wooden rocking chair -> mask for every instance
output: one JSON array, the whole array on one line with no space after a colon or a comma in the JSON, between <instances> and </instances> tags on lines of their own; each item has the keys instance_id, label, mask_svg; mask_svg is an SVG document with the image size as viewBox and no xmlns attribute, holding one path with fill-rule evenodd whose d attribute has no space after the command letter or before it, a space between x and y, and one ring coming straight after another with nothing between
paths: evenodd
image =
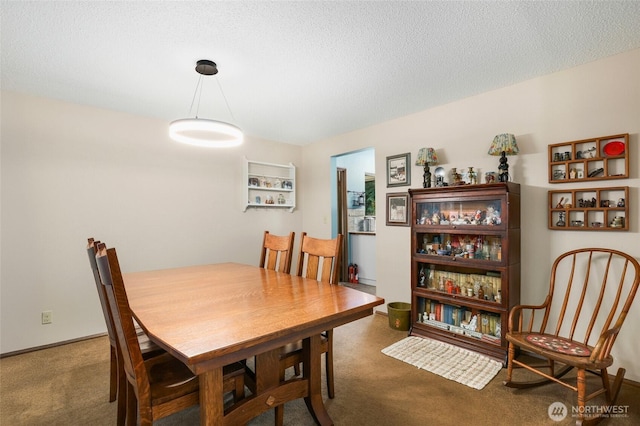
<instances>
[{"instance_id":1,"label":"wooden rocking chair","mask_svg":"<svg viewBox=\"0 0 640 426\"><path fill-rule=\"evenodd\" d=\"M556 382L577 392L577 425L598 423L602 418L585 410L585 403L597 396L604 394L605 403L603 407L614 406L626 371L619 367L614 383L610 384L607 368L613 364L611 350L636 294L640 279L640 265L636 259L620 251L601 248L585 248L567 252L558 257L552 267L549 291L543 305L521 305L513 307L509 315L509 329L505 336L509 343L507 378L503 384L515 388L525 388ZM536 381L518 382L512 380L514 366L527 369L544 377ZM587 395L586 371L600 376L602 384L600 388ZM534 365L514 358L519 350L544 359L543 365ZM574 367L577 371L576 385L560 379ZM607 410L594 410L601 413ZM562 364L559 369L556 363Z\"/></svg>"}]
</instances>

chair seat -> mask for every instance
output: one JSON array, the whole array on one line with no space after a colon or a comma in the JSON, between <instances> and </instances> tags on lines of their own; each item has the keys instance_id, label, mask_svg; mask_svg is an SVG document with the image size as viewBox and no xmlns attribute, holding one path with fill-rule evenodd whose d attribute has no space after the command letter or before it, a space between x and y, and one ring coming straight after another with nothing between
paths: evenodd
<instances>
[{"instance_id":1,"label":"chair seat","mask_svg":"<svg viewBox=\"0 0 640 426\"><path fill-rule=\"evenodd\" d=\"M301 340L288 344L280 348L280 359L283 360L288 358L293 357L301 356L303 348L302 340ZM325 331L321 335L321 348L323 351L327 351L327 346L329 342L329 339ZM286 365L286 369L287 368L294 364Z\"/></svg>"},{"instance_id":2,"label":"chair seat","mask_svg":"<svg viewBox=\"0 0 640 426\"><path fill-rule=\"evenodd\" d=\"M586 345L560 337L547 334L532 333L525 336L525 340L530 343L541 347L547 350L558 352L563 354L588 357L591 353L591 349Z\"/></svg>"},{"instance_id":3,"label":"chair seat","mask_svg":"<svg viewBox=\"0 0 640 426\"><path fill-rule=\"evenodd\" d=\"M514 344L525 351L540 355L546 358L566 364L570 364L580 368L597 369L601 369L610 366L613 362L613 357L610 355L601 361L592 361L590 357L593 347L564 338L547 334L539 333L515 332L510 332L505 335L506 340Z\"/></svg>"},{"instance_id":4,"label":"chair seat","mask_svg":"<svg viewBox=\"0 0 640 426\"><path fill-rule=\"evenodd\" d=\"M148 372L151 391L151 397L153 405L161 404L169 400L198 391L199 385L197 377L181 362L167 353L156 357L144 362Z\"/></svg>"}]
</instances>

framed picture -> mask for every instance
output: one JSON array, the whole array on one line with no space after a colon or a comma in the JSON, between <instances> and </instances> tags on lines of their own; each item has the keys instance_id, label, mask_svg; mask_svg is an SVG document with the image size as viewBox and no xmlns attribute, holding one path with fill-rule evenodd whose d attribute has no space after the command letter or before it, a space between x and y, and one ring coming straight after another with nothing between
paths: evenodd
<instances>
[{"instance_id":1,"label":"framed picture","mask_svg":"<svg viewBox=\"0 0 640 426\"><path fill-rule=\"evenodd\" d=\"M410 212L409 201L409 193L387 193L386 198L387 198L386 209L386 226L409 226L409 216Z\"/></svg>"},{"instance_id":2,"label":"framed picture","mask_svg":"<svg viewBox=\"0 0 640 426\"><path fill-rule=\"evenodd\" d=\"M411 181L410 165L411 161L410 162L411 153L405 153L398 155L387 157L387 161L386 165L387 171L387 187L403 186L410 185Z\"/></svg>"}]
</instances>

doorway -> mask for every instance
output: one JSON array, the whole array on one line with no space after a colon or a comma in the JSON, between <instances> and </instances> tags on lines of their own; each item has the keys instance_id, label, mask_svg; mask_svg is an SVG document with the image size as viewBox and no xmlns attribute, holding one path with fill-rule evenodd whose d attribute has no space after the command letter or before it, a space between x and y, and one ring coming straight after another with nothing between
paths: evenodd
<instances>
[{"instance_id":1,"label":"doorway","mask_svg":"<svg viewBox=\"0 0 640 426\"><path fill-rule=\"evenodd\" d=\"M350 282L349 266L358 264L358 283L375 286L375 225L376 221L375 194L375 152L373 147L361 150L346 153L332 157L332 174L335 179L332 192L332 213L333 235L340 233L344 236L343 249L343 255L341 261L340 282Z\"/></svg>"}]
</instances>

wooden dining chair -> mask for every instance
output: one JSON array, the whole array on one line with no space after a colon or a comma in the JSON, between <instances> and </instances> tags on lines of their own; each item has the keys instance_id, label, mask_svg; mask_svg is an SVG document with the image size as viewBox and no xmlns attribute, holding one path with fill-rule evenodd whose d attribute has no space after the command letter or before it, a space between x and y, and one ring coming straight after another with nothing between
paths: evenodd
<instances>
[{"instance_id":1,"label":"wooden dining chair","mask_svg":"<svg viewBox=\"0 0 640 426\"><path fill-rule=\"evenodd\" d=\"M116 252L114 248L107 249L103 243L97 243L96 261L101 282L105 289L122 358L127 384L127 424L135 424L138 418L140 425L152 425L154 421L199 403L199 387L198 378L181 362L167 353L145 360L142 356ZM234 393L234 402L244 398L244 366L239 362L223 368L223 391Z\"/></svg>"},{"instance_id":2,"label":"wooden dining chair","mask_svg":"<svg viewBox=\"0 0 640 426\"><path fill-rule=\"evenodd\" d=\"M88 238L87 252L91 269L93 273L97 291L105 320L110 346L110 386L109 401L112 402L117 399L117 425L124 425L126 418L126 394L127 386L124 374L124 368L123 364L109 304L107 297L105 288L102 286L96 261L97 246L99 242L92 238ZM148 359L166 352L151 341L134 319L134 324L139 345L143 359Z\"/></svg>"},{"instance_id":3,"label":"wooden dining chair","mask_svg":"<svg viewBox=\"0 0 640 426\"><path fill-rule=\"evenodd\" d=\"M291 263L293 251L295 232L290 232L288 236L278 236L265 231L264 234L260 261L259 266L268 269L289 274L291 270Z\"/></svg>"},{"instance_id":4,"label":"wooden dining chair","mask_svg":"<svg viewBox=\"0 0 640 426\"><path fill-rule=\"evenodd\" d=\"M320 239L309 237L303 231L298 258L297 274L302 277L314 279L318 281L337 285L340 265L340 259L342 244L342 233L333 239ZM321 349L325 356L325 365L328 395L330 399L335 397L333 366L333 329L323 331L321 338ZM303 355L302 340L283 347L280 356L280 372L281 380L284 380L286 368L294 367L299 376L299 367L302 362ZM277 406L276 411L276 424L281 425L283 421L283 406Z\"/></svg>"},{"instance_id":5,"label":"wooden dining chair","mask_svg":"<svg viewBox=\"0 0 640 426\"><path fill-rule=\"evenodd\" d=\"M542 305L521 305L513 307L509 314L509 329L505 336L509 344L507 377L503 384L515 388L526 388L556 382L577 393L578 416L575 424L595 424L602 418L585 414L585 405L587 401L604 394L604 403L602 413L607 413L606 408L615 404L625 373L625 368L619 368L612 386L606 369L613 364L612 349L638 289L640 278L640 265L636 259L620 251L602 248L585 248L570 251L559 256L552 265L549 291ZM514 381L514 368L523 368L543 377L534 381ZM515 358L518 351L532 354L539 362L532 363L523 357ZM600 376L599 383L587 383L586 372ZM575 368L577 377L571 381L562 377ZM594 388L592 393L587 394L587 387Z\"/></svg>"}]
</instances>

